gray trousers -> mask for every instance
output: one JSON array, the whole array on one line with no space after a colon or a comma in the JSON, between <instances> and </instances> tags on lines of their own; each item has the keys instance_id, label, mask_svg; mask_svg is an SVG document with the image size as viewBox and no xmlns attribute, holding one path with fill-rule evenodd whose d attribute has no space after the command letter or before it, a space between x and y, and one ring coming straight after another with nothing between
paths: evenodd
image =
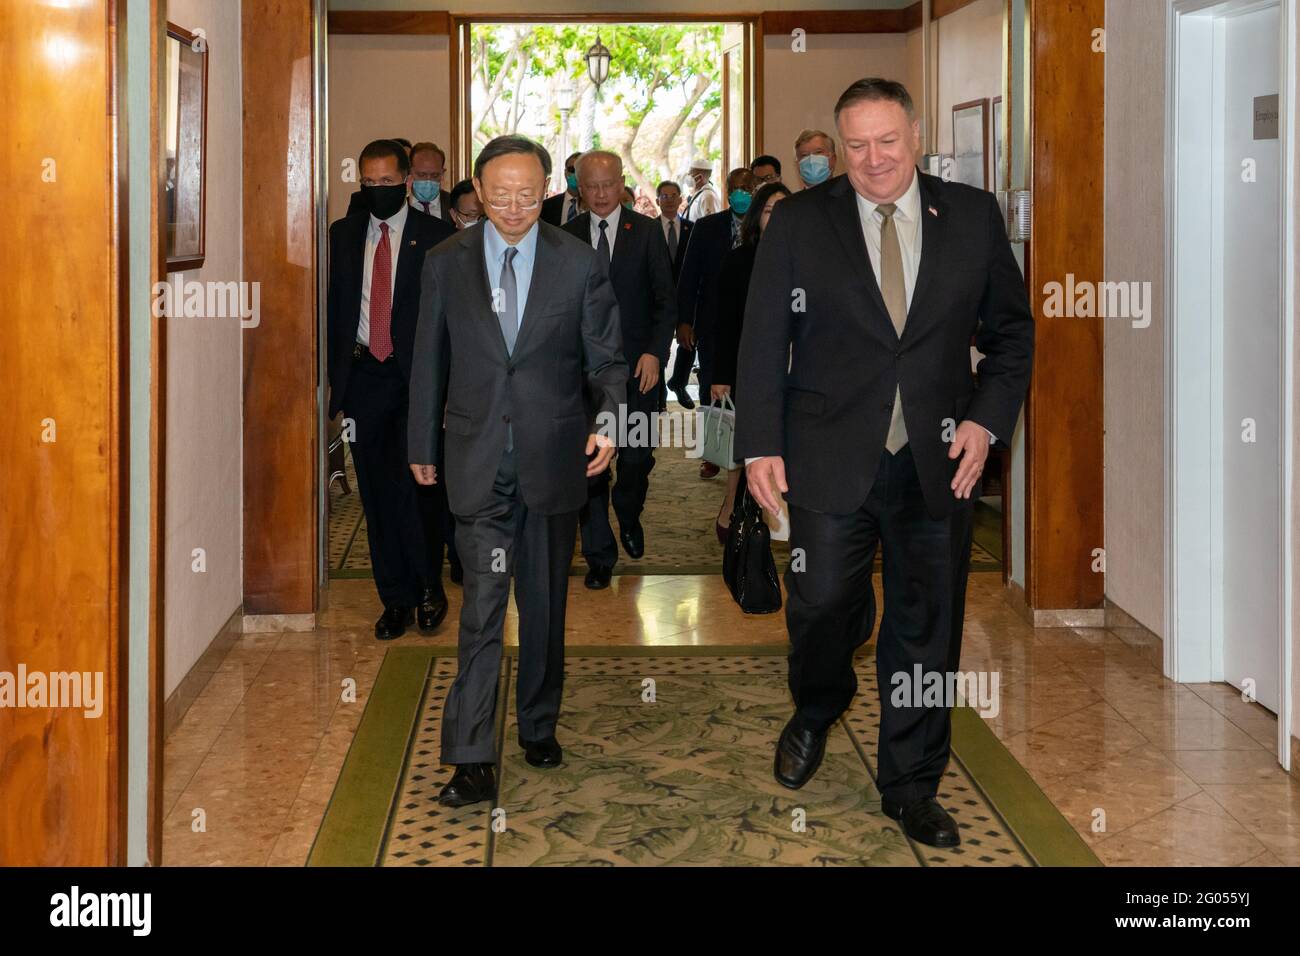
<instances>
[{"instance_id":1,"label":"gray trousers","mask_svg":"<svg viewBox=\"0 0 1300 956\"><path fill-rule=\"evenodd\" d=\"M445 702L442 720L441 761L446 764L491 763L497 759L494 731L505 616L512 577L519 616L519 652L516 690L519 737L535 741L554 735L562 697L564 664L565 617L570 565L576 537L577 512L549 516L530 512L519 493L515 453L508 450L502 458L489 502L475 515L456 515L456 545L464 568L463 597L459 636L459 672Z\"/></svg>"}]
</instances>

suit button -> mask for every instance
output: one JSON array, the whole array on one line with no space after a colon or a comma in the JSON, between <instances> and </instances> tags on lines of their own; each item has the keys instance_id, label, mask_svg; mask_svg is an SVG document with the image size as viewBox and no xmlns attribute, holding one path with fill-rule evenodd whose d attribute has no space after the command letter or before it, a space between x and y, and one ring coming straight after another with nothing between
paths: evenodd
<instances>
[{"instance_id":1,"label":"suit button","mask_svg":"<svg viewBox=\"0 0 1300 956\"><path fill-rule=\"evenodd\" d=\"M896 350L894 353L894 357L897 359L901 358L902 352L902 350Z\"/></svg>"},{"instance_id":2,"label":"suit button","mask_svg":"<svg viewBox=\"0 0 1300 956\"><path fill-rule=\"evenodd\" d=\"M507 376L513 376L515 370L513 366L507 368Z\"/></svg>"},{"instance_id":3,"label":"suit button","mask_svg":"<svg viewBox=\"0 0 1300 956\"><path fill-rule=\"evenodd\" d=\"M503 422L509 424L511 420L509 415L504 415L502 418Z\"/></svg>"},{"instance_id":4,"label":"suit button","mask_svg":"<svg viewBox=\"0 0 1300 956\"><path fill-rule=\"evenodd\" d=\"M892 412L893 406L893 402L889 402L883 406L883 410L888 412Z\"/></svg>"}]
</instances>

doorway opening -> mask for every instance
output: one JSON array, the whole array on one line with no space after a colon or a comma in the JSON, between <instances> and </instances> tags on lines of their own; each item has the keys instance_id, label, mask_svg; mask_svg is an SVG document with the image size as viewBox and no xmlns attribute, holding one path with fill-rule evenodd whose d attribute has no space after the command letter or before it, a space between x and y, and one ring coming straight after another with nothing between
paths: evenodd
<instances>
[{"instance_id":1,"label":"doorway opening","mask_svg":"<svg viewBox=\"0 0 1300 956\"><path fill-rule=\"evenodd\" d=\"M1226 682L1279 717L1278 760L1289 767L1291 545L1290 524L1292 357L1290 258L1291 213L1284 202L1294 161L1293 134L1286 121L1294 72L1284 39L1295 26L1292 0L1176 0L1171 8L1169 46L1167 270L1170 302L1167 336L1166 675L1181 682Z\"/></svg>"},{"instance_id":2,"label":"doorway opening","mask_svg":"<svg viewBox=\"0 0 1300 956\"><path fill-rule=\"evenodd\" d=\"M564 158L572 153L597 148L618 152L638 211L651 216L659 214L654 200L658 183L671 179L687 186L690 162L702 157L713 161L715 183L732 167L750 162L759 140L754 74L756 18L704 19L645 19L633 22L599 15L543 18L539 20L457 17L452 26L453 61L458 67L459 128L454 131L458 175L468 177L479 150L494 136L516 132L541 142L551 154L554 166L548 190L552 195L565 190Z\"/></svg>"}]
</instances>

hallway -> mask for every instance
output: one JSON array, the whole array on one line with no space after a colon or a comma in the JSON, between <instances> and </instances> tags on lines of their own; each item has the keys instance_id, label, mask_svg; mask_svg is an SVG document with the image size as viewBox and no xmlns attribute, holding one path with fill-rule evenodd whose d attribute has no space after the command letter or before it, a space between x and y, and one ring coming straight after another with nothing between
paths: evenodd
<instances>
[{"instance_id":1,"label":"hallway","mask_svg":"<svg viewBox=\"0 0 1300 956\"><path fill-rule=\"evenodd\" d=\"M999 575L973 574L961 668L1001 672L1001 712L988 725L1105 865L1178 866L1291 866L1300 864L1300 784L1278 767L1271 748L1276 738L1276 719L1223 684L1179 686L1161 677L1148 645L1131 629L1036 629L1028 627L1003 597ZM374 601L369 581L334 581L322 625L312 632L236 636L166 746L164 865L243 865L300 866L306 862L385 652L370 634ZM572 642L659 646L781 645L785 642L784 616L744 617L717 576L618 577L610 591L593 593L572 582L568 626ZM394 646L455 646L453 622L431 638L403 637ZM356 681L356 703L340 703L343 681ZM451 623L458 612L459 589L449 585ZM206 833L192 830L196 809L204 814ZM1105 831L1092 832L1098 809L1105 813ZM770 750L753 754L753 760L766 767ZM506 640L513 641L513 607Z\"/></svg>"}]
</instances>

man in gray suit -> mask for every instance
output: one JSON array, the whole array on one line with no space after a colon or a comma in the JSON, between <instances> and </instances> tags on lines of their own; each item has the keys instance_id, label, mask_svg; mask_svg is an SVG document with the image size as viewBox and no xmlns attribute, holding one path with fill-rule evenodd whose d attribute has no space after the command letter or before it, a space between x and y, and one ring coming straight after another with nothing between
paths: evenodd
<instances>
[{"instance_id":1,"label":"man in gray suit","mask_svg":"<svg viewBox=\"0 0 1300 956\"><path fill-rule=\"evenodd\" d=\"M606 264L589 245L538 219L552 162L545 148L521 136L501 136L488 143L476 159L473 182L488 219L439 245L426 256L410 390L408 451L415 480L426 485L445 479L465 575L459 636L459 671L443 710L441 758L457 769L439 797L443 805L462 806L491 798L495 792L494 722L505 610L513 576L519 616L519 671L517 687L519 742L530 765L549 769L564 759L555 733L562 693L567 587L579 511L587 499L587 479L606 470L615 451L612 441L597 433L584 404L584 383L595 400L595 412L615 413L628 385L617 306ZM431 464L439 460L445 418L445 477Z\"/></svg>"}]
</instances>

